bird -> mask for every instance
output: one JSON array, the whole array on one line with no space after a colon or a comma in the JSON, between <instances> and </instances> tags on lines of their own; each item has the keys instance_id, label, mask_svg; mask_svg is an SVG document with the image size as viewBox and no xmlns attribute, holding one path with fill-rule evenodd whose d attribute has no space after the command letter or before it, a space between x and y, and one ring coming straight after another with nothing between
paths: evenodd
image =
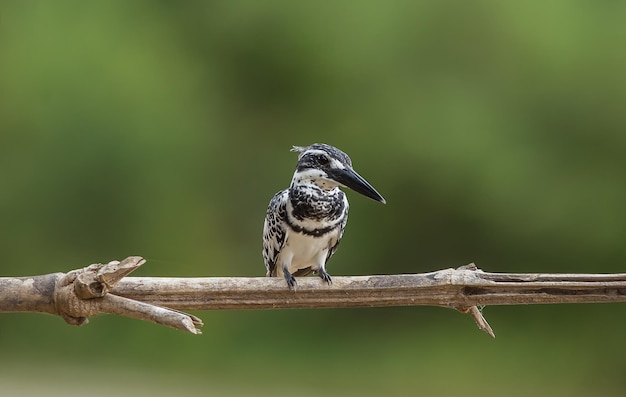
<instances>
[{"instance_id":1,"label":"bird","mask_svg":"<svg viewBox=\"0 0 626 397\"><path fill-rule=\"evenodd\" d=\"M271 200L267 209L263 229L263 248L262 253L268 277L284 277L290 290L295 291L297 283L295 277L305 276L313 272L329 285L333 282L326 269L326 263L335 252L342 237L347 222L349 205L346 195L338 187L347 187L371 199L386 204L385 199L362 177L353 168L351 159L346 153L328 144L315 143L308 146L294 146L291 150L298 153L298 161L289 188L276 193Z\"/></svg>"}]
</instances>

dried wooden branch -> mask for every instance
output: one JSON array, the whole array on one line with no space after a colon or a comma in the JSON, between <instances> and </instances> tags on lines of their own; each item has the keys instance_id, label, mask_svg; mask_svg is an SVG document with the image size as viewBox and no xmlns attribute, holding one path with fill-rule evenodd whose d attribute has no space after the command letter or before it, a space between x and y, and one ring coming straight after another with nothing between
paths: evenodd
<instances>
[{"instance_id":1,"label":"dried wooden branch","mask_svg":"<svg viewBox=\"0 0 626 397\"><path fill-rule=\"evenodd\" d=\"M64 274L58 273L39 276L12 278L0 278L0 312L38 312L59 315L70 325L82 325L88 323L88 317L103 313L115 314L148 321L197 334L202 323L197 317L173 310L115 295L109 291L124 277L146 262L140 256L127 257L123 262L113 261L106 264L96 264Z\"/></svg>"},{"instance_id":2,"label":"dried wooden branch","mask_svg":"<svg viewBox=\"0 0 626 397\"><path fill-rule=\"evenodd\" d=\"M282 279L261 277L249 278L185 278L123 277L145 262L139 257L130 257L120 263L116 261L106 265L95 265L73 272L21 278L0 278L0 312L19 311L32 311L61 315L68 323L80 325L90 316L100 313L118 314L146 320L197 333L201 322L198 318L165 307L184 310L356 307L429 305L453 308L474 318L480 329L493 336L493 332L477 307L488 305L567 303L626 302L626 274L525 274L487 273L478 269L472 264L458 268L420 274L336 277L330 286L313 277L299 279L297 292L289 291Z\"/></svg>"}]
</instances>

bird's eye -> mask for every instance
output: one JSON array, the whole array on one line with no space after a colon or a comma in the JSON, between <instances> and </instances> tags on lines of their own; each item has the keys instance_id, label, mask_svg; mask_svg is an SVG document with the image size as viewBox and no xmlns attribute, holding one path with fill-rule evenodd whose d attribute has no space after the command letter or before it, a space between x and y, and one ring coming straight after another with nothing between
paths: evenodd
<instances>
[{"instance_id":1,"label":"bird's eye","mask_svg":"<svg viewBox=\"0 0 626 397\"><path fill-rule=\"evenodd\" d=\"M318 163L322 165L328 164L330 160L329 159L327 156L322 155L318 155L317 158Z\"/></svg>"}]
</instances>

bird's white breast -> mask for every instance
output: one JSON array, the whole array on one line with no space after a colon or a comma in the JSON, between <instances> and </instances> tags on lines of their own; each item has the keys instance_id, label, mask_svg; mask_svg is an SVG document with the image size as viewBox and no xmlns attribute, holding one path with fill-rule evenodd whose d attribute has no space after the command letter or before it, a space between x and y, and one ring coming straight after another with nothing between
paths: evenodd
<instances>
[{"instance_id":1,"label":"bird's white breast","mask_svg":"<svg viewBox=\"0 0 626 397\"><path fill-rule=\"evenodd\" d=\"M282 264L287 264L288 272L293 273L300 269L311 267L312 270L317 270L324 265L327 257L329 247L333 246L336 242L340 232L338 228L322 236L316 237L292 231L287 232L285 244L280 254L277 264L277 272L282 276Z\"/></svg>"}]
</instances>

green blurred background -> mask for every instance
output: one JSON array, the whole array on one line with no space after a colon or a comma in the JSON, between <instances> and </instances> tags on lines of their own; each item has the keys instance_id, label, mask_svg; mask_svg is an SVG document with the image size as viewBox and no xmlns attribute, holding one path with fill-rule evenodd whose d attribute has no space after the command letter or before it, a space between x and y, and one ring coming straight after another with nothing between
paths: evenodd
<instances>
[{"instance_id":1,"label":"green blurred background","mask_svg":"<svg viewBox=\"0 0 626 397\"><path fill-rule=\"evenodd\" d=\"M626 258L626 133L626 2L605 1L344 1L332 2L250 1L0 1L0 275L16 276L57 272L138 254L149 259L137 276L262 276L265 272L260 253L262 223L267 203L275 192L288 186L297 159L289 147L325 141L350 153L355 166L388 200L386 207L349 192L351 217L344 240L328 267L332 275L386 274L430 271L475 262L487 272L623 272ZM555 396L623 396L626 392L626 318L623 304L487 307L484 312L497 334L495 341L478 330L470 318L442 308L411 308L202 312L204 336L194 336L125 318L101 315L82 328L69 327L56 317L34 314L0 315L0 388L9 395L125 395L376 396L380 395Z\"/></svg>"}]
</instances>

